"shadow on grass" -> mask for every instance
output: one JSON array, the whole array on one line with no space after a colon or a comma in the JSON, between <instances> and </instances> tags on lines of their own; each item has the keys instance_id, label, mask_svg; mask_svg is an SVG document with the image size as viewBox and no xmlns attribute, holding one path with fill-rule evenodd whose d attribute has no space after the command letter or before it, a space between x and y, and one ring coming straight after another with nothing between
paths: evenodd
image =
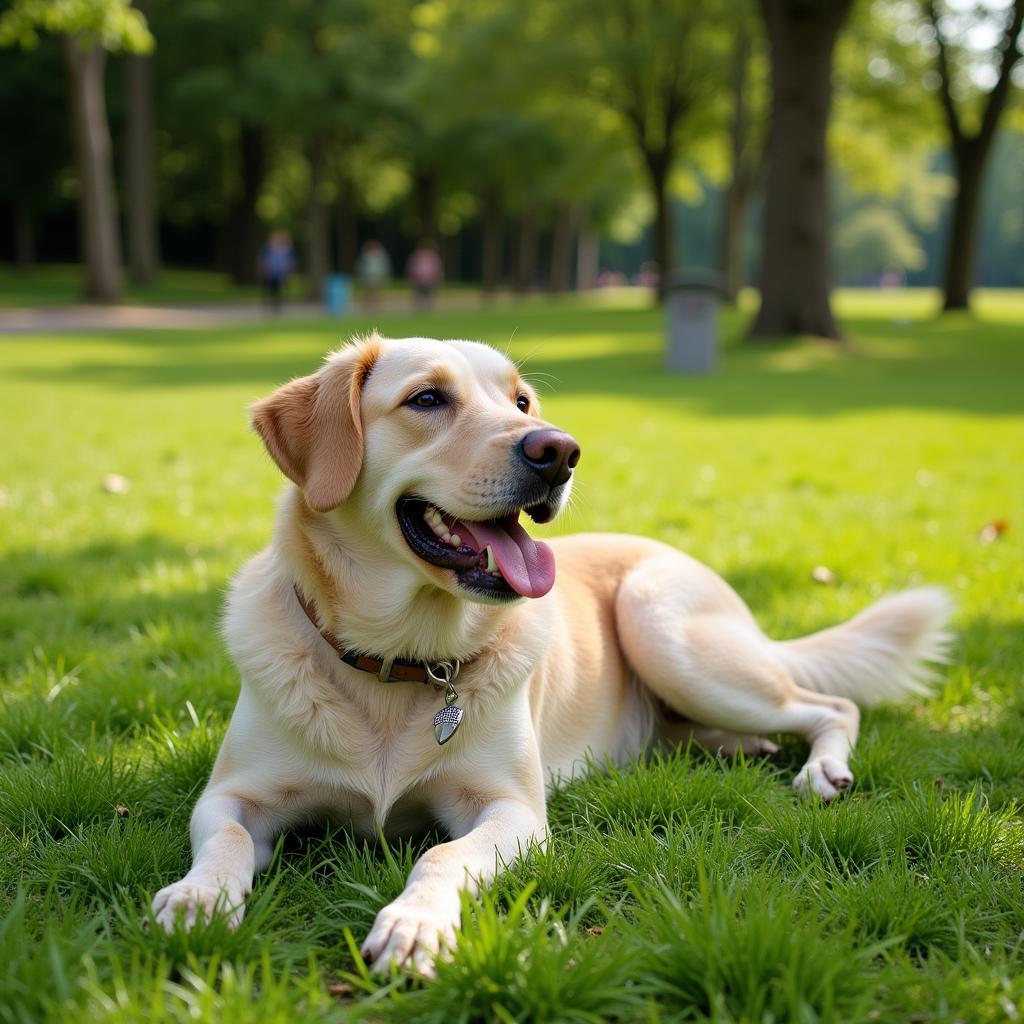
<instances>
[{"instance_id":1,"label":"shadow on grass","mask_svg":"<svg viewBox=\"0 0 1024 1024\"><path fill-rule=\"evenodd\" d=\"M650 310L577 310L529 308L439 315L428 320L393 315L379 318L384 332L397 337L426 330L447 337L484 337L501 349L514 334L516 354L525 347L527 370L545 376L555 394L564 397L606 394L685 406L707 416L754 417L775 413L822 416L849 411L891 408L950 410L992 415L1022 412L1024 404L1017 382L1024 371L1024 355L1019 350L1018 324L932 321L897 327L884 318L851 321L852 346L844 351L822 342L794 340L754 345L739 344L744 320L736 313L725 319L724 371L712 377L682 377L668 374L661 365L661 318ZM355 320L187 332L143 332L121 335L114 342L125 355L125 361L85 360L13 369L24 378L59 383L94 383L115 389L190 387L249 384L268 390L287 379L315 369L323 353L343 339L371 328L371 321ZM557 351L544 351L549 338L557 344Z\"/></svg>"}]
</instances>

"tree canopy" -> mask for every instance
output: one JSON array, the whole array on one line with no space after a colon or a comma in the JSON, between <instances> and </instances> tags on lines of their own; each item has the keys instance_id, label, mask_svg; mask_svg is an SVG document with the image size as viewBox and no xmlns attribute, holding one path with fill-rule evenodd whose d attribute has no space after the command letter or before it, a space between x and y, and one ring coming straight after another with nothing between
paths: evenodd
<instances>
[{"instance_id":1,"label":"tree canopy","mask_svg":"<svg viewBox=\"0 0 1024 1024\"><path fill-rule=\"evenodd\" d=\"M256 250L271 227L284 226L296 237L314 285L333 267L351 269L360 242L382 237L398 265L419 236L435 236L452 275L529 288L591 281L601 263L632 271L651 258L662 266L722 263L735 290L765 262L752 238L770 223L762 194L773 165L765 150L771 88L762 6L751 0L524 0L396 0L288 0L266 7L233 0L148 0L144 14L126 0L11 0L1 11L0 131L19 141L0 170L0 211L7 211L10 233L0 236L0 253L66 257L99 205L114 229L93 248L119 263L118 209L133 213L131 150L140 123L150 136L152 190L167 260L219 266L245 281L256 275ZM862 0L839 27L830 78L834 101L823 159L836 204L824 220L840 280L869 280L887 267L900 267L914 281L939 279L943 240L957 234L955 197L963 190L963 154L983 135L995 151L1019 157L1021 123L1019 0L1008 5ZM1024 280L1023 198L1010 167L988 160L979 176L975 206L979 247L971 263L985 281ZM148 54L153 98L141 102L124 54ZM61 57L67 73L90 76L92 92L60 86ZM104 161L100 120L109 128L108 172L97 171ZM76 41L72 52L46 41L52 36ZM67 224L77 198L82 230ZM76 97L94 97L76 115ZM67 131L76 118L90 129Z\"/></svg>"}]
</instances>

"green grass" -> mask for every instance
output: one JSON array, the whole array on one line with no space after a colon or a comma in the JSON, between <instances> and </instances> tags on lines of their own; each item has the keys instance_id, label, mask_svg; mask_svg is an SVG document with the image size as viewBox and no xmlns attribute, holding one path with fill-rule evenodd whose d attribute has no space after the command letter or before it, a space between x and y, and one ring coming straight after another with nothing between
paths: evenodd
<instances>
[{"instance_id":1,"label":"green grass","mask_svg":"<svg viewBox=\"0 0 1024 1024\"><path fill-rule=\"evenodd\" d=\"M252 304L260 299L260 290L254 286L239 286L226 274L211 271L164 267L154 284L140 287L134 285L125 274L122 302L128 304L159 305ZM84 277L81 266L72 264L39 264L26 271L20 271L10 264L0 263L0 311L7 308L67 306L83 302ZM286 297L290 302L307 299L306 278L298 272L290 278L286 288ZM409 294L409 287L403 279L397 278L388 286L387 293L397 295ZM446 292L467 290L468 286L453 283L445 287Z\"/></svg>"},{"instance_id":2,"label":"green grass","mask_svg":"<svg viewBox=\"0 0 1024 1024\"><path fill-rule=\"evenodd\" d=\"M127 303L162 304L243 303L256 301L259 296L258 288L237 286L226 273L168 268L163 270L154 285L135 287L125 275L123 301ZM83 302L83 275L81 266L70 264L40 264L27 271L20 271L9 264L0 264L0 307L41 307L60 306Z\"/></svg>"},{"instance_id":3,"label":"green grass","mask_svg":"<svg viewBox=\"0 0 1024 1024\"><path fill-rule=\"evenodd\" d=\"M788 739L778 763L726 762L686 751L573 781L552 797L552 844L503 876L467 913L467 932L457 957L428 985L368 979L353 953L379 906L398 892L420 846L371 847L319 827L283 838L236 934L216 922L190 936L146 930L148 897L188 866L187 823L236 697L237 679L215 631L226 579L269 535L280 478L246 427L245 405L287 378L314 368L324 350L369 322L280 324L212 331L8 338L0 342L0 858L0 1021L801 1021L1003 1021L1024 1012L1024 824L1016 802L1024 791L1024 345L1024 300L1008 294L982 296L980 318L927 319L928 297L839 296L851 341L845 352L803 341L747 349L737 344L744 315L727 313L725 371L711 379L673 378L660 372L658 315L647 309L565 303L430 317L380 316L385 333L483 337L528 360L553 420L574 432L583 446L575 511L543 533L594 528L641 532L683 547L724 573L774 636L794 636L843 619L883 592L928 581L946 585L957 598L958 649L933 700L866 714L853 791L829 808L798 803L789 786L804 751ZM1000 518L1010 529L987 545L978 530ZM106 473L128 478L126 494L103 490ZM832 587L811 580L817 564L836 573Z\"/></svg>"}]
</instances>

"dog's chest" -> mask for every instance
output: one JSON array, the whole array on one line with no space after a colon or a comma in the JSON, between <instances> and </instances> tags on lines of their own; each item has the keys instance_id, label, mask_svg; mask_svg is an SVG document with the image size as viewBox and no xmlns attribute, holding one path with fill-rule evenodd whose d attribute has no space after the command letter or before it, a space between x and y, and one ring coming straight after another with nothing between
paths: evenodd
<instances>
[{"instance_id":1,"label":"dog's chest","mask_svg":"<svg viewBox=\"0 0 1024 1024\"><path fill-rule=\"evenodd\" d=\"M443 767L447 753L434 739L432 715L413 713L364 723L352 719L347 722L323 767L330 779L330 787L337 792L355 795L355 805L364 804L372 828L388 825L395 815L406 817L424 801L417 794Z\"/></svg>"}]
</instances>

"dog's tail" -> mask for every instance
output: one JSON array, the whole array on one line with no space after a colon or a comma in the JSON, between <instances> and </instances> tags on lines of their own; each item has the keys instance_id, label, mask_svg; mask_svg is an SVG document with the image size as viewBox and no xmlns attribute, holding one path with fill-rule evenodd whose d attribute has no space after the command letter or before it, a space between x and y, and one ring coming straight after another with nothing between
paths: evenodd
<instances>
[{"instance_id":1,"label":"dog's tail","mask_svg":"<svg viewBox=\"0 0 1024 1024\"><path fill-rule=\"evenodd\" d=\"M928 663L947 662L953 636L945 627L953 608L952 599L940 588L922 588L895 594L878 601L844 624L801 638L773 643L773 652L801 687L818 693L846 697L863 707L929 693L935 676Z\"/></svg>"}]
</instances>

